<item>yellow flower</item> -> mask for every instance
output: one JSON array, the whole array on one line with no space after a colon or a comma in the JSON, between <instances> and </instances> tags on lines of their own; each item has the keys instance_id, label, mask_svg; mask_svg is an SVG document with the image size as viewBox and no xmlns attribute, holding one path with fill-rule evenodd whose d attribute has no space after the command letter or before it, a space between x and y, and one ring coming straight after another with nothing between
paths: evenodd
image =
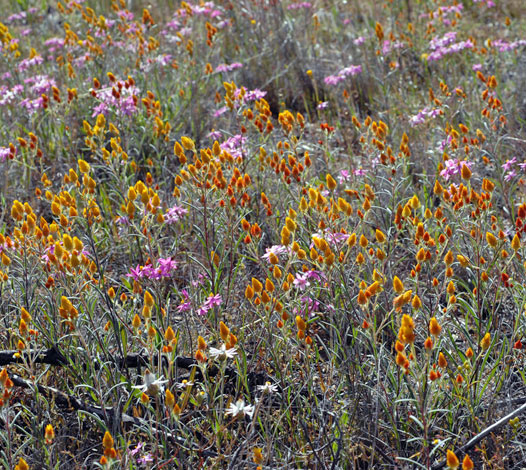
<instances>
[{"instance_id":1,"label":"yellow flower","mask_svg":"<svg viewBox=\"0 0 526 470\"><path fill-rule=\"evenodd\" d=\"M412 318L408 314L404 314L402 318L402 323L399 331L398 338L403 344L413 343L415 339L414 328L414 323Z\"/></svg>"},{"instance_id":2,"label":"yellow flower","mask_svg":"<svg viewBox=\"0 0 526 470\"><path fill-rule=\"evenodd\" d=\"M327 174L326 177L327 186L329 190L333 191L337 186L337 184L333 177L329 174Z\"/></svg>"},{"instance_id":3,"label":"yellow flower","mask_svg":"<svg viewBox=\"0 0 526 470\"><path fill-rule=\"evenodd\" d=\"M144 297L144 301L145 305L149 307L149 308L153 307L155 302L154 301L153 297L149 291L145 291Z\"/></svg>"},{"instance_id":4,"label":"yellow flower","mask_svg":"<svg viewBox=\"0 0 526 470\"><path fill-rule=\"evenodd\" d=\"M515 235L512 240L511 245L514 251L518 251L520 247L520 239L517 233Z\"/></svg>"},{"instance_id":5,"label":"yellow flower","mask_svg":"<svg viewBox=\"0 0 526 470\"><path fill-rule=\"evenodd\" d=\"M165 332L165 340L168 342L170 342L174 340L175 338L175 333L170 325L168 327Z\"/></svg>"},{"instance_id":6,"label":"yellow flower","mask_svg":"<svg viewBox=\"0 0 526 470\"><path fill-rule=\"evenodd\" d=\"M384 243L386 240L386 236L381 230L377 229L376 229L375 235L378 243Z\"/></svg>"},{"instance_id":7,"label":"yellow flower","mask_svg":"<svg viewBox=\"0 0 526 470\"><path fill-rule=\"evenodd\" d=\"M51 444L55 437L55 433L52 425L50 424L48 424L45 429L45 438L46 444Z\"/></svg>"},{"instance_id":8,"label":"yellow flower","mask_svg":"<svg viewBox=\"0 0 526 470\"><path fill-rule=\"evenodd\" d=\"M496 238L492 233L488 232L486 234L486 239L488 244L492 247L496 247L497 243L498 243Z\"/></svg>"},{"instance_id":9,"label":"yellow flower","mask_svg":"<svg viewBox=\"0 0 526 470\"><path fill-rule=\"evenodd\" d=\"M393 289L394 289L396 293L400 293L404 290L404 286L401 280L396 276L393 279Z\"/></svg>"},{"instance_id":10,"label":"yellow flower","mask_svg":"<svg viewBox=\"0 0 526 470\"><path fill-rule=\"evenodd\" d=\"M79 169L81 173L88 173L90 170L90 166L85 160L81 159L79 159L78 162Z\"/></svg>"},{"instance_id":11,"label":"yellow flower","mask_svg":"<svg viewBox=\"0 0 526 470\"><path fill-rule=\"evenodd\" d=\"M491 341L491 336L489 332L487 333L486 333L482 340L481 339L480 346L481 346L483 350L487 350L489 348Z\"/></svg>"},{"instance_id":12,"label":"yellow flower","mask_svg":"<svg viewBox=\"0 0 526 470\"><path fill-rule=\"evenodd\" d=\"M195 150L195 144L193 140L187 137L183 136L181 139L181 142L183 146L186 150Z\"/></svg>"},{"instance_id":13,"label":"yellow flower","mask_svg":"<svg viewBox=\"0 0 526 470\"><path fill-rule=\"evenodd\" d=\"M255 447L253 450L253 459L254 463L259 464L263 463L263 461L262 448Z\"/></svg>"}]
</instances>

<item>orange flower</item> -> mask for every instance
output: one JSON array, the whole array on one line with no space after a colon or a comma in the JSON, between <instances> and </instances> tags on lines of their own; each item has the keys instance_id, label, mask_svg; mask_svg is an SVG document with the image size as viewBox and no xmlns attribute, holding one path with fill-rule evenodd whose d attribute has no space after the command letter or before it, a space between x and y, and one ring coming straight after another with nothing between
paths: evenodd
<instances>
[{"instance_id":1,"label":"orange flower","mask_svg":"<svg viewBox=\"0 0 526 470\"><path fill-rule=\"evenodd\" d=\"M460 464L459 460L453 451L452 451L448 449L447 451L447 455L446 462L448 468L456 470L459 466Z\"/></svg>"},{"instance_id":2,"label":"orange flower","mask_svg":"<svg viewBox=\"0 0 526 470\"><path fill-rule=\"evenodd\" d=\"M295 319L298 330L303 331L307 330L306 329L306 323L302 317L298 315Z\"/></svg>"},{"instance_id":3,"label":"orange flower","mask_svg":"<svg viewBox=\"0 0 526 470\"><path fill-rule=\"evenodd\" d=\"M29 467L26 461L22 458L20 458L19 461L19 463L15 466L15 470L29 470Z\"/></svg>"},{"instance_id":4,"label":"orange flower","mask_svg":"<svg viewBox=\"0 0 526 470\"><path fill-rule=\"evenodd\" d=\"M401 342L405 344L409 343L413 343L415 339L414 328L414 323L412 318L408 314L404 314L402 318L402 323L398 334L398 338Z\"/></svg>"},{"instance_id":5,"label":"orange flower","mask_svg":"<svg viewBox=\"0 0 526 470\"><path fill-rule=\"evenodd\" d=\"M46 444L51 444L55 437L55 433L52 425L50 424L48 424L45 429L45 440Z\"/></svg>"},{"instance_id":6,"label":"orange flower","mask_svg":"<svg viewBox=\"0 0 526 470\"><path fill-rule=\"evenodd\" d=\"M198 336L198 350L203 351L207 348L207 345L203 337L202 336Z\"/></svg>"},{"instance_id":7,"label":"orange flower","mask_svg":"<svg viewBox=\"0 0 526 470\"><path fill-rule=\"evenodd\" d=\"M377 229L376 229L375 235L378 243L384 243L386 240L386 236L381 230Z\"/></svg>"},{"instance_id":8,"label":"orange flower","mask_svg":"<svg viewBox=\"0 0 526 470\"><path fill-rule=\"evenodd\" d=\"M221 321L220 324L220 336L223 341L225 341L227 340L230 333L230 331L229 329L224 322Z\"/></svg>"},{"instance_id":9,"label":"orange flower","mask_svg":"<svg viewBox=\"0 0 526 470\"><path fill-rule=\"evenodd\" d=\"M442 329L437 320L435 317L432 317L429 324L429 330L432 336L439 336L441 332L441 328Z\"/></svg>"},{"instance_id":10,"label":"orange flower","mask_svg":"<svg viewBox=\"0 0 526 470\"><path fill-rule=\"evenodd\" d=\"M474 464L470 457L466 454L463 460L462 465L462 469L465 470L473 470L474 468Z\"/></svg>"},{"instance_id":11,"label":"orange flower","mask_svg":"<svg viewBox=\"0 0 526 470\"><path fill-rule=\"evenodd\" d=\"M337 186L337 184L333 177L329 174L327 174L326 177L327 186L329 190L333 191Z\"/></svg>"},{"instance_id":12,"label":"orange flower","mask_svg":"<svg viewBox=\"0 0 526 470\"><path fill-rule=\"evenodd\" d=\"M397 354L396 359L396 364L400 366L401 367L405 367L408 362L406 355L402 352L399 351Z\"/></svg>"},{"instance_id":13,"label":"orange flower","mask_svg":"<svg viewBox=\"0 0 526 470\"><path fill-rule=\"evenodd\" d=\"M113 446L114 445L114 441L109 431L106 431L105 433L102 441L103 447L106 451L106 449L111 449Z\"/></svg>"},{"instance_id":14,"label":"orange flower","mask_svg":"<svg viewBox=\"0 0 526 470\"><path fill-rule=\"evenodd\" d=\"M433 342L431 338L429 337L425 340L424 345L425 349L428 351L430 351L433 347Z\"/></svg>"},{"instance_id":15,"label":"orange flower","mask_svg":"<svg viewBox=\"0 0 526 470\"><path fill-rule=\"evenodd\" d=\"M439 354L438 365L440 368L445 369L447 366L447 361L445 357L441 351Z\"/></svg>"},{"instance_id":16,"label":"orange flower","mask_svg":"<svg viewBox=\"0 0 526 470\"><path fill-rule=\"evenodd\" d=\"M360 289L357 299L357 303L362 306L366 305L367 303L367 299L366 295L363 290Z\"/></svg>"},{"instance_id":17,"label":"orange flower","mask_svg":"<svg viewBox=\"0 0 526 470\"><path fill-rule=\"evenodd\" d=\"M413 296L412 305L413 309L416 310L420 309L422 307L422 303L421 300L418 295L415 294L414 298Z\"/></svg>"}]
</instances>

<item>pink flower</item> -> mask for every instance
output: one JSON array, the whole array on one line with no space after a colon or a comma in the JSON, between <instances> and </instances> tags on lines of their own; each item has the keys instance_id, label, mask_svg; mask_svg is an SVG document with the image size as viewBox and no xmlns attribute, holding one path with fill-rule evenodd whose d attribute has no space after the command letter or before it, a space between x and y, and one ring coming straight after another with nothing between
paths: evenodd
<instances>
[{"instance_id":1,"label":"pink flower","mask_svg":"<svg viewBox=\"0 0 526 470\"><path fill-rule=\"evenodd\" d=\"M304 273L297 273L295 278L293 282L293 285L297 288L302 291L306 289L309 285L310 287L310 283L308 280L308 276Z\"/></svg>"},{"instance_id":2,"label":"pink flower","mask_svg":"<svg viewBox=\"0 0 526 470\"><path fill-rule=\"evenodd\" d=\"M183 208L176 205L175 205L168 209L164 215L164 222L168 224L170 224L174 223L178 221L185 215L188 213L188 210Z\"/></svg>"}]
</instances>

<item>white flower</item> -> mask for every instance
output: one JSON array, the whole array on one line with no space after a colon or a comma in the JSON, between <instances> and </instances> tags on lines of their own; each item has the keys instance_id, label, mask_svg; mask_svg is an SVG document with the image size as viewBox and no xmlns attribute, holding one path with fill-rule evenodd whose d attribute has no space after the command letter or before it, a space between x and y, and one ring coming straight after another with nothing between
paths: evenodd
<instances>
[{"instance_id":1,"label":"white flower","mask_svg":"<svg viewBox=\"0 0 526 470\"><path fill-rule=\"evenodd\" d=\"M210 347L209 349L209 353L210 357L215 359L216 358L220 361L224 361L237 355L237 352L235 347L233 348L227 349L225 344L222 344L220 348L216 348Z\"/></svg>"},{"instance_id":2,"label":"white flower","mask_svg":"<svg viewBox=\"0 0 526 470\"><path fill-rule=\"evenodd\" d=\"M245 405L244 399L240 399L235 403L230 404L230 405L226 412L226 415L230 415L234 418L242 417L246 415L252 417L254 410L254 405Z\"/></svg>"},{"instance_id":3,"label":"white flower","mask_svg":"<svg viewBox=\"0 0 526 470\"><path fill-rule=\"evenodd\" d=\"M278 388L279 387L275 384L270 383L272 382L267 381L264 385L258 385L257 388L260 391L264 394L269 394L277 392Z\"/></svg>"},{"instance_id":4,"label":"white flower","mask_svg":"<svg viewBox=\"0 0 526 470\"><path fill-rule=\"evenodd\" d=\"M195 384L194 383L185 379L180 383L176 384L176 387L179 389L186 389L187 387L191 387Z\"/></svg>"},{"instance_id":5,"label":"white flower","mask_svg":"<svg viewBox=\"0 0 526 470\"><path fill-rule=\"evenodd\" d=\"M131 387L140 390L148 395L153 396L157 395L160 391L162 392L164 388L162 384L167 383L167 380L163 380L162 376L157 379L154 374L149 371L149 369L146 369L143 378L144 382L143 385Z\"/></svg>"}]
</instances>

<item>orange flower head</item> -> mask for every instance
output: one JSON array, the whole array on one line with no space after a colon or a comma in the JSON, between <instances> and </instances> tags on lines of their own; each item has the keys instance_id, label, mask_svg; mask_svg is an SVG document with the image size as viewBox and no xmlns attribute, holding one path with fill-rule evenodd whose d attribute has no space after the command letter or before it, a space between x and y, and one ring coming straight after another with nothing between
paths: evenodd
<instances>
[{"instance_id":1,"label":"orange flower head","mask_svg":"<svg viewBox=\"0 0 526 470\"><path fill-rule=\"evenodd\" d=\"M111 449L113 446L114 445L114 441L111 435L108 431L106 431L103 438L102 443L104 449Z\"/></svg>"},{"instance_id":2,"label":"orange flower head","mask_svg":"<svg viewBox=\"0 0 526 470\"><path fill-rule=\"evenodd\" d=\"M453 469L454 470L458 469L460 464L459 460L453 451L452 451L448 449L447 452L446 464L449 469Z\"/></svg>"},{"instance_id":3,"label":"orange flower head","mask_svg":"<svg viewBox=\"0 0 526 470\"><path fill-rule=\"evenodd\" d=\"M432 336L439 336L441 332L442 329L437 320L435 317L432 317L429 324L429 330Z\"/></svg>"},{"instance_id":4,"label":"orange flower head","mask_svg":"<svg viewBox=\"0 0 526 470\"><path fill-rule=\"evenodd\" d=\"M470 457L466 454L463 460L462 465L462 469L465 470L473 470L474 468L474 464Z\"/></svg>"},{"instance_id":5,"label":"orange flower head","mask_svg":"<svg viewBox=\"0 0 526 470\"><path fill-rule=\"evenodd\" d=\"M45 440L46 444L51 444L55 437L55 433L52 425L50 424L48 424L45 429Z\"/></svg>"}]
</instances>

